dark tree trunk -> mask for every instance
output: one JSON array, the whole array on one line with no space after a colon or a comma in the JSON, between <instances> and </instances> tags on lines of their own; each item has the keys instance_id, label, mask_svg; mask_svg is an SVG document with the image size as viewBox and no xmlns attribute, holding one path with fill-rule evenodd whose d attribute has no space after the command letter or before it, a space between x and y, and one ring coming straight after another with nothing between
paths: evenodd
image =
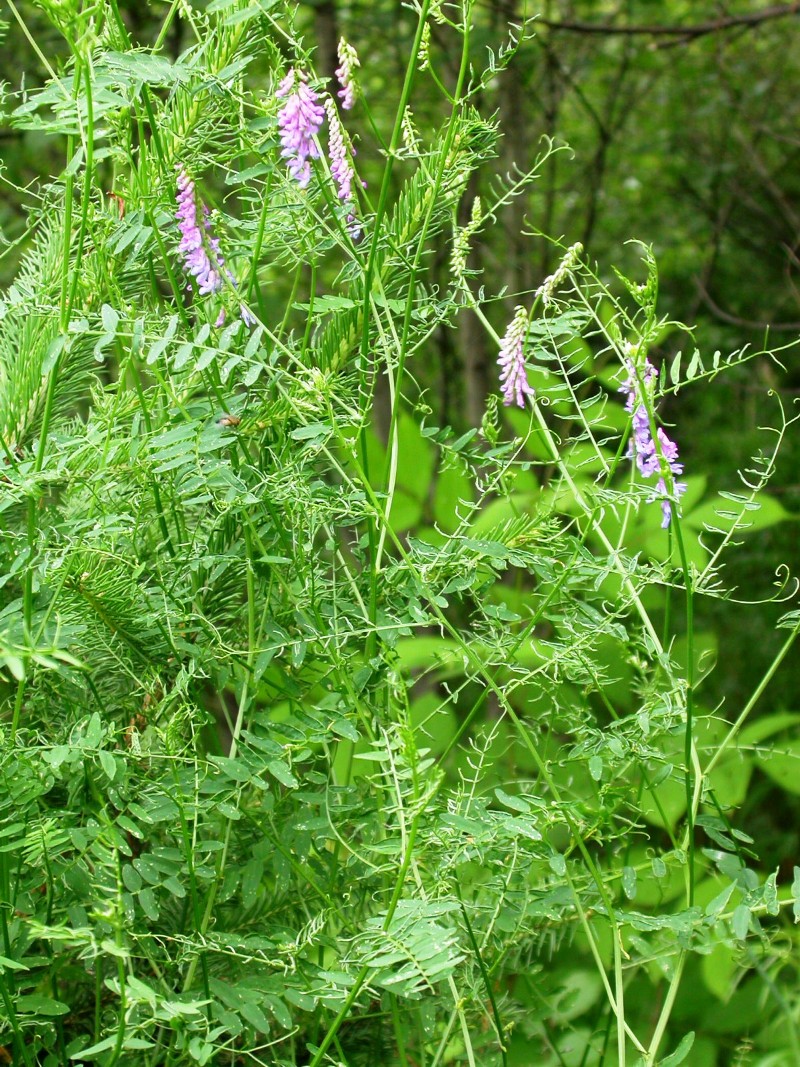
<instances>
[{"instance_id":1,"label":"dark tree trunk","mask_svg":"<svg viewBox=\"0 0 800 1067\"><path fill-rule=\"evenodd\" d=\"M335 71L338 65L338 46L339 36L336 0L321 0L314 4L315 38L318 44L316 65L318 71L331 79L335 79Z\"/></svg>"}]
</instances>

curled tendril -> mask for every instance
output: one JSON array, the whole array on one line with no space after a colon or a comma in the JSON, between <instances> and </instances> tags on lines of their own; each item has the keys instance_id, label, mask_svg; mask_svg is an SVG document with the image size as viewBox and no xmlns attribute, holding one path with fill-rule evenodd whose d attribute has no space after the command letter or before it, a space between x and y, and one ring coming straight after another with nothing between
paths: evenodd
<instances>
[{"instance_id":1,"label":"curled tendril","mask_svg":"<svg viewBox=\"0 0 800 1067\"><path fill-rule=\"evenodd\" d=\"M800 578L791 574L791 570L787 564L780 564L775 570L774 574L778 580L774 584L778 587L775 593L770 596L753 600L736 598L732 596L725 597L725 599L737 604L749 606L757 606L767 604L783 604L794 600L800 590Z\"/></svg>"}]
</instances>

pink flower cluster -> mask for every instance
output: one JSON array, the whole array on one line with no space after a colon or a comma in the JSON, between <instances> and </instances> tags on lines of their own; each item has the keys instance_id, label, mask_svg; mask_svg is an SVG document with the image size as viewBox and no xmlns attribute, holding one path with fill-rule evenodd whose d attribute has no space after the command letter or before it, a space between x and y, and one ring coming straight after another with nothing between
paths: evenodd
<instances>
[{"instance_id":1,"label":"pink flower cluster","mask_svg":"<svg viewBox=\"0 0 800 1067\"><path fill-rule=\"evenodd\" d=\"M628 452L628 457L634 459L641 474L648 478L659 473L659 478L649 501L660 499L662 510L662 528L667 528L671 523L672 508L665 479L661 469L661 455L674 476L683 474L683 465L679 462L677 446L660 426L656 432L658 447L652 435L650 417L647 406L642 399L642 386L648 393L652 390L658 371L646 358L638 378L635 366L631 360L625 361L629 377L620 391L626 394L626 410L632 414L633 430ZM675 497L679 499L686 489L686 484L673 479Z\"/></svg>"},{"instance_id":2,"label":"pink flower cluster","mask_svg":"<svg viewBox=\"0 0 800 1067\"><path fill-rule=\"evenodd\" d=\"M514 402L524 409L526 397L533 396L535 392L528 382L524 355L524 343L528 328L528 315L524 306L518 306L501 343L499 356L497 362L501 369L500 378L504 404L509 405Z\"/></svg>"},{"instance_id":3,"label":"pink flower cluster","mask_svg":"<svg viewBox=\"0 0 800 1067\"><path fill-rule=\"evenodd\" d=\"M202 229L200 223L194 183L183 168L179 166L177 182L178 191L176 216L181 234L179 253L184 257L184 269L196 280L200 294L216 293L222 286L222 271L224 264L218 240L211 231L210 214L206 206L202 207Z\"/></svg>"},{"instance_id":4,"label":"pink flower cluster","mask_svg":"<svg viewBox=\"0 0 800 1067\"><path fill-rule=\"evenodd\" d=\"M287 159L290 173L302 189L307 186L311 177L310 159L319 157L319 149L314 139L322 126L325 116L324 108L319 104L317 95L307 84L305 75L296 73L292 68L281 82L276 94L278 98L287 100L278 115L283 157Z\"/></svg>"},{"instance_id":5,"label":"pink flower cluster","mask_svg":"<svg viewBox=\"0 0 800 1067\"><path fill-rule=\"evenodd\" d=\"M338 197L347 204L352 198L352 184L354 173L348 154L344 139L344 133L333 102L328 96L324 102L329 124L329 148L331 173L337 184Z\"/></svg>"},{"instance_id":6,"label":"pink flower cluster","mask_svg":"<svg viewBox=\"0 0 800 1067\"><path fill-rule=\"evenodd\" d=\"M183 258L184 271L196 279L199 294L204 295L220 291L223 286L223 274L229 281L235 290L236 284L233 274L227 269L221 252L219 239L212 232L209 209L204 205L198 205L195 184L182 166L178 165L177 190L177 217L181 239L178 250ZM252 326L256 320L245 306L240 305L240 315L246 326ZM222 306L213 325L218 328L225 324L226 312Z\"/></svg>"},{"instance_id":7,"label":"pink flower cluster","mask_svg":"<svg viewBox=\"0 0 800 1067\"><path fill-rule=\"evenodd\" d=\"M301 188L305 188L311 180L310 159L320 158L320 150L316 139L327 115L329 129L329 149L331 174L336 184L338 197L348 209L347 220L349 233L355 241L360 237L361 232L356 220L352 188L355 175L351 160L354 150L348 143L333 99L326 94L321 102L318 94L308 86L306 75L291 69L280 84L275 96L286 101L278 113L278 124L280 131L283 157L287 159L289 172ZM343 53L350 63L358 62L353 49L340 42L340 57ZM342 107L352 105L345 100Z\"/></svg>"},{"instance_id":8,"label":"pink flower cluster","mask_svg":"<svg viewBox=\"0 0 800 1067\"><path fill-rule=\"evenodd\" d=\"M341 107L345 110L351 109L355 104L356 84L354 74L355 68L359 67L360 63L355 49L343 38L339 40L338 50L339 66L335 72L342 88L337 94L341 101Z\"/></svg>"}]
</instances>

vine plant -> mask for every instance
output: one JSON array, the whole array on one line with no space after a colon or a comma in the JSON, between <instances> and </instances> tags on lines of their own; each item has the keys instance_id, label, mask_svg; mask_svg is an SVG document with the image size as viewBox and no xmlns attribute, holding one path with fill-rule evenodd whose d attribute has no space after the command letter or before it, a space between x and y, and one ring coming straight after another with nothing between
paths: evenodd
<instances>
[{"instance_id":1,"label":"vine plant","mask_svg":"<svg viewBox=\"0 0 800 1067\"><path fill-rule=\"evenodd\" d=\"M703 682L713 664L697 617L704 597L725 598L724 561L750 531L786 517L767 489L789 414L738 493L703 499L701 480L681 467L660 413L679 414L681 390L763 352L664 361L656 263L645 247L643 280L604 281L577 245L536 292L508 296L468 270L469 250L537 174L515 174L458 211L496 155L496 126L473 107L532 27L517 28L479 70L472 1L415 3L413 44L392 120L369 100L370 62L343 41L338 90L318 77L292 5L231 0L172 4L152 46L134 42L116 3L42 2L68 53L6 118L64 144L64 170L31 192L30 238L17 276L0 303L1 708L0 793L0 1039L18 1064L208 1064L629 1064L700 1063L704 1040L675 1009L689 982L725 1000L748 977L764 1014L750 1037L767 1050L776 1019L785 1031L786 1064L797 1051L796 984L786 959L800 888L760 871L751 840L735 823L753 767L797 722L790 713L750 719L800 629L798 611L787 610L785 644L743 708L705 708ZM425 368L439 334L474 315L498 350L508 410L490 395L481 427L439 427L425 395ZM422 77L442 95L442 127L421 135L410 110ZM461 42L459 68L450 84L431 43L431 24ZM453 271L445 291L431 282L432 250L448 243ZM195 39L171 62L162 47L177 17Z\"/></svg>"}]
</instances>

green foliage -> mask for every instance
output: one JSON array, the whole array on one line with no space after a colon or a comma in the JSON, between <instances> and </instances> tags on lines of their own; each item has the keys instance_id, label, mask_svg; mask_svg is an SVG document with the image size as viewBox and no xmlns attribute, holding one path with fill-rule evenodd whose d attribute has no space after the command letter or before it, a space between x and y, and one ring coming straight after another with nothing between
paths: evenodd
<instances>
[{"instance_id":1,"label":"green foliage","mask_svg":"<svg viewBox=\"0 0 800 1067\"><path fill-rule=\"evenodd\" d=\"M438 287L433 263L474 177L496 153L497 130L467 100L511 59L514 47L492 53L487 73L470 75L472 5L424 4L377 195L353 203L362 239L357 239L322 156L305 191L287 177L276 130L284 50L299 71L312 68L284 5L233 1L183 11L198 40L173 62L132 42L117 9L46 7L70 54L56 74L17 108L13 121L64 138L65 168L39 206L25 260L0 318L0 510L0 700L4 715L0 753L0 1039L19 1064L395 1064L713 1064L750 1044L762 1062L789 1063L797 1050L795 962L800 870L765 870L737 812L766 778L794 795L796 713L750 716L800 630L796 611L785 615L785 644L742 708L705 707L705 681L724 651L697 620L706 599L737 609L723 566L752 534L795 518L768 493L778 451L793 422L781 411L739 493L708 494L696 475L664 531L657 501L626 455L631 418L618 394L631 358L643 358L676 323L659 318L656 261L644 248L646 280L609 288L572 248L537 294L517 294L531 312L524 350L535 399L502 417L493 397L478 430L439 426L418 378L433 336L470 316L498 343L486 311L502 286L487 274L476 292L467 265ZM175 164L200 181L212 168L232 192L210 218L230 271L219 291L186 290L174 218ZM402 154L402 124L428 19L458 39L463 54L446 121ZM646 414L655 426L658 406L757 355L750 351L665 367ZM247 73L257 57L268 66L269 94L252 90ZM533 171L498 189L498 206L533 179ZM468 237L491 223L497 206L473 214Z\"/></svg>"}]
</instances>

